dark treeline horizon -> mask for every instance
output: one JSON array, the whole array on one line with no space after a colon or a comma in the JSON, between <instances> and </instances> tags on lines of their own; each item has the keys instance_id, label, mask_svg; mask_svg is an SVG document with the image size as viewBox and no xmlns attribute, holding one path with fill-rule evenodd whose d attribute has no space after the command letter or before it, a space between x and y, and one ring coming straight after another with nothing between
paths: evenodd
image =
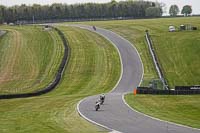
<instances>
[{"instance_id":1,"label":"dark treeline horizon","mask_svg":"<svg viewBox=\"0 0 200 133\"><path fill-rule=\"evenodd\" d=\"M124 18L128 17L135 18L156 17L158 17L162 16L162 7L160 3L147 1L132 1L132 0L116 2L115 0L110 1L112 2L104 3L91 3L69 4L71 5L65 4L55 3L51 5L41 5L37 4L29 5L25 5L25 4L8 7L1 5L0 6L0 23L7 22L7 23L21 21L32 21L34 17L34 21L41 20L46 20L67 19L82 19L111 18L117 18L121 17ZM150 12L150 15L146 12Z\"/></svg>"}]
</instances>

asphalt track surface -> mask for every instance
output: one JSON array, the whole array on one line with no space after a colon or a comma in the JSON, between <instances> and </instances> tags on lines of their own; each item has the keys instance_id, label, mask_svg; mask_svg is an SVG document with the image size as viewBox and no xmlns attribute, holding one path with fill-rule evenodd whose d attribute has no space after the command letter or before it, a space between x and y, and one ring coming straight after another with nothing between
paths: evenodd
<instances>
[{"instance_id":1,"label":"asphalt track surface","mask_svg":"<svg viewBox=\"0 0 200 133\"><path fill-rule=\"evenodd\" d=\"M106 94L106 97L104 105L102 105L99 111L95 111L94 107L95 103L99 97L99 95L95 96L88 97L79 102L77 108L81 116L93 123L106 128L111 131L116 131L124 133L200 133L200 130L178 125L164 121L157 120L153 118L144 115L130 108L125 102L123 98L124 94L128 93L133 91L133 88L137 87L140 83L143 76L143 68L141 60L136 49L132 45L131 43L118 35L110 31L104 29L98 28L95 32L91 26L77 25L76 26L98 33L103 36L107 39L113 43L118 50L121 57L122 69L122 74L120 79L118 83L114 89L110 93Z\"/></svg>"}]
</instances>

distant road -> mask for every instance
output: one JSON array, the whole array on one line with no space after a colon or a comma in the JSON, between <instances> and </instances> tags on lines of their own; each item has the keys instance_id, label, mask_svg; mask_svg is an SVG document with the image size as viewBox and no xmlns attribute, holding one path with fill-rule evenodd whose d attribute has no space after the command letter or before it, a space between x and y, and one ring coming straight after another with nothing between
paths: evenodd
<instances>
[{"instance_id":1,"label":"distant road","mask_svg":"<svg viewBox=\"0 0 200 133\"><path fill-rule=\"evenodd\" d=\"M126 40L115 33L107 30L98 28L94 31L91 26L74 25L97 33L103 36L113 43L117 48L121 57L123 71L121 79L115 88L110 93L106 94L105 104L101 106L99 111L94 110L95 101L100 97L98 96L93 96L86 98L79 103L77 107L80 114L82 116L89 121L104 127L110 130L114 130L125 133L200 133L200 130L196 130L191 128L180 126L166 122L153 119L137 112L128 107L124 102L123 97L125 93L132 92L133 88L137 87L140 83L143 75L143 68L142 63L138 54L136 50L131 43Z\"/></svg>"}]
</instances>

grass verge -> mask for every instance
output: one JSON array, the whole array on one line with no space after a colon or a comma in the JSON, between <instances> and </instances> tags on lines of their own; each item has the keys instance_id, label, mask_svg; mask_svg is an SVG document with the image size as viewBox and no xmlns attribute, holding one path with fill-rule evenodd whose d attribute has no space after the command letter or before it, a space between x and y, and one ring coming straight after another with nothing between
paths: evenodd
<instances>
[{"instance_id":1,"label":"grass verge","mask_svg":"<svg viewBox=\"0 0 200 133\"><path fill-rule=\"evenodd\" d=\"M58 34L54 30L46 31L42 30L41 26L21 26L17 27L0 27L8 31L7 34L0 38L0 51L1 49L0 56L0 94L8 94L23 93L32 92L39 89L42 89L48 85L54 78L57 70L62 58L64 50L63 49L63 45L61 40Z\"/></svg>"},{"instance_id":2,"label":"grass verge","mask_svg":"<svg viewBox=\"0 0 200 133\"><path fill-rule=\"evenodd\" d=\"M149 30L149 31L154 43L154 47L166 79L172 89L177 85L198 85L200 82L199 78L200 72L200 61L200 48L199 41L200 30L194 31L190 31L174 32L172 33L168 32L168 25L174 25L178 27L182 24L189 24L193 26L200 27L200 17L185 17L183 18L173 18L151 19L130 20L114 21L85 22L80 24L86 24L93 25L105 28L113 31L119 34L134 44L139 52L143 62L144 66L144 78L141 86L148 86L150 79L158 78L145 40L144 36L145 34L145 30ZM142 112L161 119L167 120L186 125L198 128L200 128L199 117L200 106L199 98L200 100L200 95L194 96L163 96L139 95L135 97L131 95L127 95L126 99L131 106Z\"/></svg>"},{"instance_id":3,"label":"grass verge","mask_svg":"<svg viewBox=\"0 0 200 133\"><path fill-rule=\"evenodd\" d=\"M65 35L69 42L69 46L71 50L69 62L68 66L67 66L60 84L55 90L45 95L37 97L32 98L9 100L0 100L0 133L9 133L13 132L18 133L29 132L56 133L54 132L63 133L86 133L90 132L94 133L101 132L106 132L105 130L97 128L97 127L91 124L79 116L76 110L76 106L78 102L82 99L87 96L110 91L114 87L118 80L120 75L120 63L119 56L117 52L113 46L106 40L102 37L88 31L82 30L77 28L65 27L58 27Z\"/></svg>"},{"instance_id":4,"label":"grass verge","mask_svg":"<svg viewBox=\"0 0 200 133\"><path fill-rule=\"evenodd\" d=\"M144 113L151 116L164 120L169 121L196 128L200 128L200 112L199 114L200 108L200 96L198 95L185 96L181 95L175 96L168 95L170 96L147 95L138 95L134 96L131 94L125 96L125 99L129 105L140 112Z\"/></svg>"}]
</instances>

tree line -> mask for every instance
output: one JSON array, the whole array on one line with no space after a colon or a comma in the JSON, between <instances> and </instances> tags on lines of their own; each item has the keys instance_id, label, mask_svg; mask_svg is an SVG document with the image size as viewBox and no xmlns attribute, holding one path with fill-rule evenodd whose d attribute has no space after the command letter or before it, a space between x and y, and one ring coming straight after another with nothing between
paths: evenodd
<instances>
[{"instance_id":1,"label":"tree line","mask_svg":"<svg viewBox=\"0 0 200 133\"><path fill-rule=\"evenodd\" d=\"M174 17L178 15L180 11L179 7L176 5L171 5L170 10L169 8L169 12L170 16L173 16ZM185 16L187 16L191 14L192 12L192 6L188 5L186 5L182 8L181 13L182 14Z\"/></svg>"},{"instance_id":2,"label":"tree line","mask_svg":"<svg viewBox=\"0 0 200 133\"><path fill-rule=\"evenodd\" d=\"M81 19L110 18L117 18L121 17L122 18L126 17L137 18L154 17L158 17L162 16L162 7L160 3L147 1L141 1L143 0L136 1L130 0L117 2L114 0L110 1L112 2L104 3L96 3L74 4L71 5L55 3L51 5L43 5L35 4L27 6L28 5L23 4L19 6L18 5L10 7L5 7L7 6L0 5L0 23L7 22L7 23L19 21L45 20L66 19Z\"/></svg>"}]
</instances>

